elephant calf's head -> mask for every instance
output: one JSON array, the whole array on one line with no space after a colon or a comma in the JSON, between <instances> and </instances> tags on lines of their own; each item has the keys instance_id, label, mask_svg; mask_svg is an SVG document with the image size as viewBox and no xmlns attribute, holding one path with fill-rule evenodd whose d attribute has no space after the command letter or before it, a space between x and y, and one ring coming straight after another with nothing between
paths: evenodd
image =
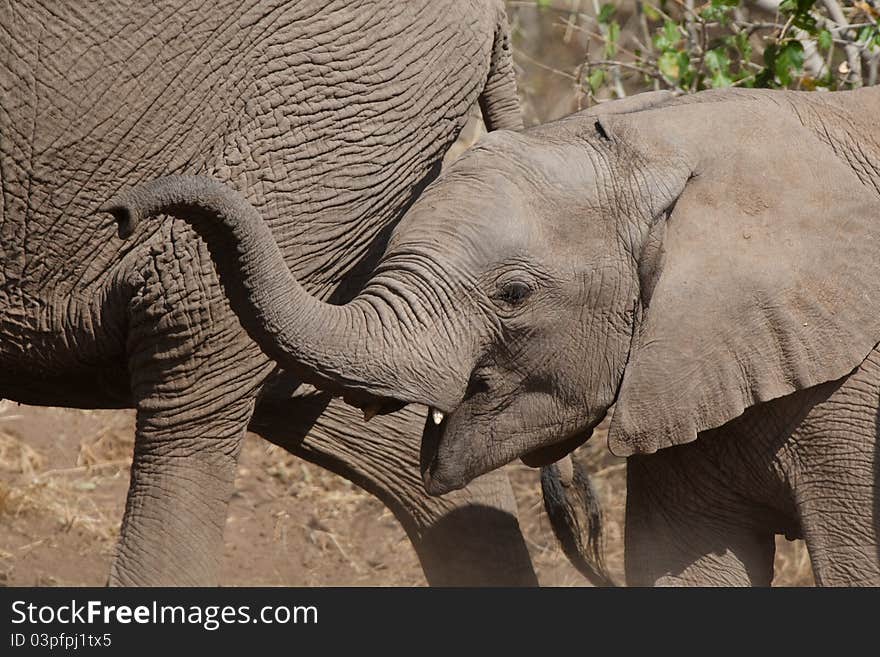
<instances>
[{"instance_id":1,"label":"elephant calf's head","mask_svg":"<svg viewBox=\"0 0 880 657\"><path fill-rule=\"evenodd\" d=\"M675 181L661 181L638 153L611 138L596 121L562 123L527 133L495 133L467 154L427 190L396 229L374 284L393 274L396 284L411 290L419 330L407 338L424 345L425 368L436 374L435 411L428 414L423 441L423 475L429 491L439 493L465 485L471 478L521 456L531 466L553 461L585 441L615 399L630 349L635 322L659 261L660 249L646 249L657 217L670 204Z\"/></svg>"},{"instance_id":2,"label":"elephant calf's head","mask_svg":"<svg viewBox=\"0 0 880 657\"><path fill-rule=\"evenodd\" d=\"M752 405L847 375L880 341L880 240L876 239L877 197L824 141L829 137L812 132L773 95L731 96L723 102L666 107L628 114L578 115L522 133L493 133L429 187L394 233L382 266L386 277L393 271L414 302L417 329L406 338L424 349L420 365L434 377L422 396L441 411L428 414L423 442L422 471L429 492L445 492L519 456L532 465L553 461L585 440L613 402L616 406L608 443L616 455L627 456L693 441L698 433L730 421ZM719 139L713 120L723 115L728 136Z\"/></svg>"}]
</instances>

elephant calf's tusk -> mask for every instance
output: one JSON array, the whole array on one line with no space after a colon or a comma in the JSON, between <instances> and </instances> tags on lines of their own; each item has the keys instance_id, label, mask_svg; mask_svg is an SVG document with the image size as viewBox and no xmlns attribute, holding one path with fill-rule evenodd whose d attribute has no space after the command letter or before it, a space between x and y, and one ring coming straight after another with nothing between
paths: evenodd
<instances>
[{"instance_id":1,"label":"elephant calf's tusk","mask_svg":"<svg viewBox=\"0 0 880 657\"><path fill-rule=\"evenodd\" d=\"M434 424L438 425L442 422L444 418L444 413L436 409L431 411L431 416Z\"/></svg>"}]
</instances>

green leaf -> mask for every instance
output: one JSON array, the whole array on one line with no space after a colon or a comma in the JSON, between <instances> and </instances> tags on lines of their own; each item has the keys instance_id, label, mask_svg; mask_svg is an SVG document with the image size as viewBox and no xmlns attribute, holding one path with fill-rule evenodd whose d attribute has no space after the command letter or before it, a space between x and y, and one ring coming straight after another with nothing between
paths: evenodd
<instances>
[{"instance_id":1,"label":"green leaf","mask_svg":"<svg viewBox=\"0 0 880 657\"><path fill-rule=\"evenodd\" d=\"M723 26L727 24L733 9L739 4L739 0L713 0L708 6L704 6L700 12L700 16L706 21L713 22L720 22Z\"/></svg>"},{"instance_id":2,"label":"green leaf","mask_svg":"<svg viewBox=\"0 0 880 657\"><path fill-rule=\"evenodd\" d=\"M723 48L716 48L706 52L704 60L709 70L714 73L727 73L730 65L730 60Z\"/></svg>"},{"instance_id":3,"label":"green leaf","mask_svg":"<svg viewBox=\"0 0 880 657\"><path fill-rule=\"evenodd\" d=\"M733 83L732 79L727 75L720 72L716 72L712 77L710 81L713 88L721 88L730 87Z\"/></svg>"},{"instance_id":4,"label":"green leaf","mask_svg":"<svg viewBox=\"0 0 880 657\"><path fill-rule=\"evenodd\" d=\"M827 51L833 46L833 39L832 35L830 31L826 29L822 29L818 34L817 38L817 42L820 48Z\"/></svg>"},{"instance_id":5,"label":"green leaf","mask_svg":"<svg viewBox=\"0 0 880 657\"><path fill-rule=\"evenodd\" d=\"M616 21L612 21L608 26L606 34L605 55L606 59L614 57L617 52L617 45L620 34L620 26Z\"/></svg>"},{"instance_id":6,"label":"green leaf","mask_svg":"<svg viewBox=\"0 0 880 657\"><path fill-rule=\"evenodd\" d=\"M616 11L616 7L609 3L607 3L602 5L599 13L597 17L597 21L601 24L608 24Z\"/></svg>"},{"instance_id":7,"label":"green leaf","mask_svg":"<svg viewBox=\"0 0 880 657\"><path fill-rule=\"evenodd\" d=\"M685 78L689 71L689 57L686 52L668 51L662 54L658 60L657 65L658 69L662 75L672 82L677 82Z\"/></svg>"},{"instance_id":8,"label":"green leaf","mask_svg":"<svg viewBox=\"0 0 880 657\"><path fill-rule=\"evenodd\" d=\"M793 25L806 31L812 34L816 31L817 25L815 17L810 13L816 1L817 0L783 0L779 5L779 10L782 14L791 15Z\"/></svg>"},{"instance_id":9,"label":"green leaf","mask_svg":"<svg viewBox=\"0 0 880 657\"><path fill-rule=\"evenodd\" d=\"M774 72L780 83L784 86L788 86L792 81L792 74L799 74L802 72L804 57L804 52L802 44L798 40L793 40L786 43L779 49L774 61Z\"/></svg>"},{"instance_id":10,"label":"green leaf","mask_svg":"<svg viewBox=\"0 0 880 657\"><path fill-rule=\"evenodd\" d=\"M667 38L671 43L678 43L682 38L680 26L676 23L667 19L664 24L664 31Z\"/></svg>"},{"instance_id":11,"label":"green leaf","mask_svg":"<svg viewBox=\"0 0 880 657\"><path fill-rule=\"evenodd\" d=\"M665 51L675 48L682 39L678 25L672 21L666 19L663 29L658 32L654 39L655 46L658 50Z\"/></svg>"},{"instance_id":12,"label":"green leaf","mask_svg":"<svg viewBox=\"0 0 880 657\"><path fill-rule=\"evenodd\" d=\"M810 14L804 14L802 15L798 15L793 22L793 25L811 34L815 33L818 26L816 19Z\"/></svg>"},{"instance_id":13,"label":"green leaf","mask_svg":"<svg viewBox=\"0 0 880 657\"><path fill-rule=\"evenodd\" d=\"M770 43L765 49L763 54L764 66L756 75L755 86L760 87L771 88L775 86L775 64L778 52L778 45Z\"/></svg>"},{"instance_id":14,"label":"green leaf","mask_svg":"<svg viewBox=\"0 0 880 657\"><path fill-rule=\"evenodd\" d=\"M870 45L871 41L879 34L878 28L872 25L864 26L860 31L857 41L866 45Z\"/></svg>"},{"instance_id":15,"label":"green leaf","mask_svg":"<svg viewBox=\"0 0 880 657\"><path fill-rule=\"evenodd\" d=\"M742 62L746 62L751 60L752 52L752 48L748 34L745 29L734 36L729 38L728 44L738 51Z\"/></svg>"},{"instance_id":16,"label":"green leaf","mask_svg":"<svg viewBox=\"0 0 880 657\"><path fill-rule=\"evenodd\" d=\"M811 10L817 0L782 0L779 5L779 10L785 13L805 13Z\"/></svg>"},{"instance_id":17,"label":"green leaf","mask_svg":"<svg viewBox=\"0 0 880 657\"><path fill-rule=\"evenodd\" d=\"M657 21L661 19L661 15L653 5L644 2L643 7L643 11L647 19L653 21Z\"/></svg>"},{"instance_id":18,"label":"green leaf","mask_svg":"<svg viewBox=\"0 0 880 657\"><path fill-rule=\"evenodd\" d=\"M678 54L680 77L680 84L687 86L691 85L697 72L690 67L690 59L688 53L684 51L680 51Z\"/></svg>"},{"instance_id":19,"label":"green leaf","mask_svg":"<svg viewBox=\"0 0 880 657\"><path fill-rule=\"evenodd\" d=\"M596 94L603 84L605 80L605 71L602 69L595 69L589 76L588 80L591 92L594 94Z\"/></svg>"}]
</instances>

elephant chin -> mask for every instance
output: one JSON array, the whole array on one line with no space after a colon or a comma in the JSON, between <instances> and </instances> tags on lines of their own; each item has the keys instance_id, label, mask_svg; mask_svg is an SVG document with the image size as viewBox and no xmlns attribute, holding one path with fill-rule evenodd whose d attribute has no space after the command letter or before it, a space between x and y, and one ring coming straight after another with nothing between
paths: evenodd
<instances>
[{"instance_id":1,"label":"elephant chin","mask_svg":"<svg viewBox=\"0 0 880 657\"><path fill-rule=\"evenodd\" d=\"M524 464L530 467L538 468L550 465L558 461L572 452L586 442L590 438L592 431L586 432L578 432L560 442L547 446L536 449L523 455L520 459Z\"/></svg>"},{"instance_id":2,"label":"elephant chin","mask_svg":"<svg viewBox=\"0 0 880 657\"><path fill-rule=\"evenodd\" d=\"M540 467L557 461L587 441L592 434L592 429L571 433L559 440L530 449L524 448L524 444L511 435L509 442L490 450L484 436L471 434L468 429L473 424L461 417L462 410L440 416L440 422L435 421L434 414L429 408L421 442L420 467L424 486L428 495L441 495L463 488L476 478L519 458L529 467ZM533 434L528 442L536 440Z\"/></svg>"}]
</instances>

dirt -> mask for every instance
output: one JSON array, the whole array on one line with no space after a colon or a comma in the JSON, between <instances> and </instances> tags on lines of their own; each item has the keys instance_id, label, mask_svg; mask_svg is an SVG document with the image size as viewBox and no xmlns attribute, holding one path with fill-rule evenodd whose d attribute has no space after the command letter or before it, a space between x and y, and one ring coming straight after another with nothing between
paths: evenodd
<instances>
[{"instance_id":1,"label":"dirt","mask_svg":"<svg viewBox=\"0 0 880 657\"><path fill-rule=\"evenodd\" d=\"M21 406L0 401L0 584L19 586L99 586L105 582L125 502L133 434L133 413L121 411L86 411ZM222 585L313 586L418 586L426 584L414 552L397 520L379 501L338 476L308 464L255 436L247 436L227 520ZM556 544L543 510L537 472L521 465L508 466L517 496L524 531L541 584L556 586L587 586L586 580L572 568ZM582 451L595 465L597 487L607 510L607 551L610 568L619 575L622 568L623 463L608 455L599 439ZM803 545L780 543L776 583L791 585L811 584L809 565Z\"/></svg>"},{"instance_id":2,"label":"dirt","mask_svg":"<svg viewBox=\"0 0 880 657\"><path fill-rule=\"evenodd\" d=\"M2 401L0 405L0 582L9 585L101 585L105 582L125 502L134 424L132 412L75 410L25 407ZM425 585L425 581L411 545L394 516L377 500L334 474L308 464L254 436L248 436L242 455L227 521L222 585ZM583 581L558 552L540 508L540 496L524 499L526 514L532 519L531 548L544 578L552 584L577 584ZM523 487L539 488L536 473L514 472Z\"/></svg>"}]
</instances>

